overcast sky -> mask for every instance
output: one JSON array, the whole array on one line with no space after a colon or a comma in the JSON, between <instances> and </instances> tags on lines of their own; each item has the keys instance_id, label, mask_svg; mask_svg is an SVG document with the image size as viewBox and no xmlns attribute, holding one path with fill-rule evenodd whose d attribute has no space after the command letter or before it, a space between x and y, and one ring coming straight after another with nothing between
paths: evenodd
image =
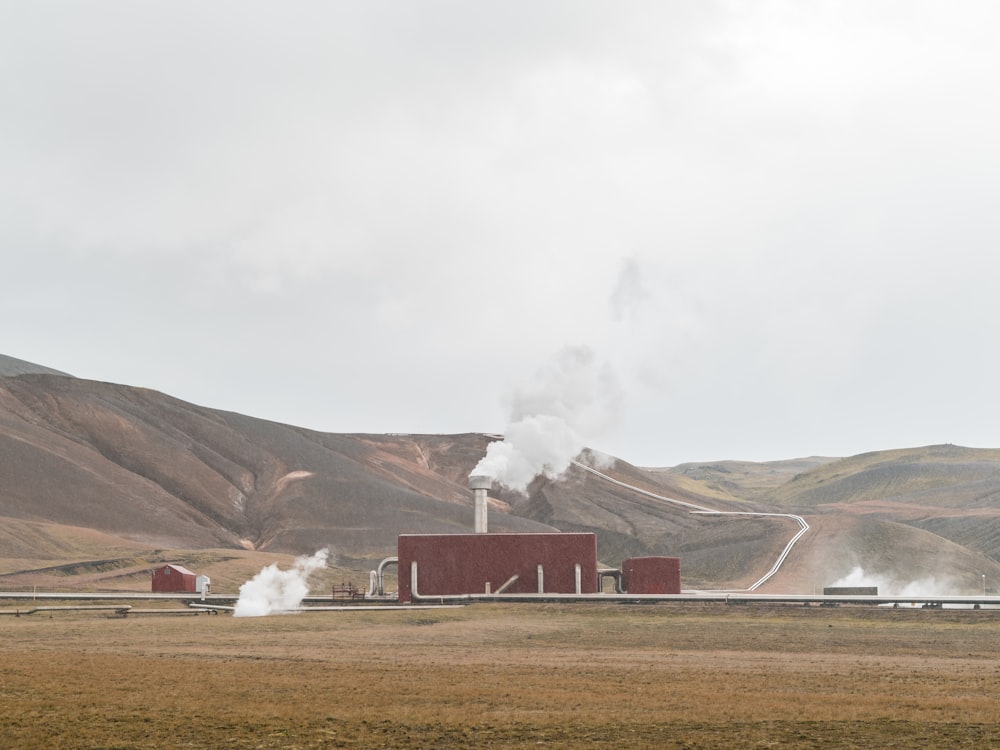
<instances>
[{"instance_id":1,"label":"overcast sky","mask_svg":"<svg viewBox=\"0 0 1000 750\"><path fill-rule=\"evenodd\" d=\"M1000 4L991 1L689 2L184 2L0 0L0 311L4 322L0 353L94 379L152 388L198 404L332 432L501 432L528 387L564 383L561 408L589 410L587 444L646 467L712 459L768 460L945 443L1000 448L1000 44ZM578 366L590 390L552 372Z\"/></svg>"}]
</instances>

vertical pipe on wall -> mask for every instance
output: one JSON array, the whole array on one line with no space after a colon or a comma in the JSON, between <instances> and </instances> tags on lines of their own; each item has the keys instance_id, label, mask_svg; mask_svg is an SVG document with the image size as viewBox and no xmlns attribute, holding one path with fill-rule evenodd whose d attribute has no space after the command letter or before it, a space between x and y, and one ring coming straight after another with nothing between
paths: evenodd
<instances>
[{"instance_id":1,"label":"vertical pipe on wall","mask_svg":"<svg viewBox=\"0 0 1000 750\"><path fill-rule=\"evenodd\" d=\"M582 594L582 569L581 564L577 563L575 565L575 593L578 595Z\"/></svg>"},{"instance_id":2,"label":"vertical pipe on wall","mask_svg":"<svg viewBox=\"0 0 1000 750\"><path fill-rule=\"evenodd\" d=\"M542 564L537 564L537 593L544 593L544 573Z\"/></svg>"}]
</instances>

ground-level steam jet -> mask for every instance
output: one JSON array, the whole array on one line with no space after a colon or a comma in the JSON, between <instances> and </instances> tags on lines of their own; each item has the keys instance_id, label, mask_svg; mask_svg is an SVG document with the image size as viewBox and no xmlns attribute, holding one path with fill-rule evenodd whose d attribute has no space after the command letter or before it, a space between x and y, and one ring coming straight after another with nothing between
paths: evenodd
<instances>
[{"instance_id":1,"label":"ground-level steam jet","mask_svg":"<svg viewBox=\"0 0 1000 750\"><path fill-rule=\"evenodd\" d=\"M290 569L281 571L276 564L266 566L252 579L241 585L233 614L237 617L254 617L295 611L309 592L308 579L312 573L326 567L329 555L329 548L323 548L312 555L298 557Z\"/></svg>"}]
</instances>

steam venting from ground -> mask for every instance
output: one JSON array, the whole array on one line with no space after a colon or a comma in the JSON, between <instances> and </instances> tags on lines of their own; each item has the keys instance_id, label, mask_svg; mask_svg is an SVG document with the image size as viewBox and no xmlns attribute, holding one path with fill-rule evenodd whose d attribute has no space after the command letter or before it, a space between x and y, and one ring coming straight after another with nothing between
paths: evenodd
<instances>
[{"instance_id":1,"label":"steam venting from ground","mask_svg":"<svg viewBox=\"0 0 1000 750\"><path fill-rule=\"evenodd\" d=\"M274 564L266 566L252 579L241 586L233 614L237 617L263 616L296 610L308 593L308 578L314 572L326 566L330 550L324 548L309 556L298 557L289 570L282 571Z\"/></svg>"},{"instance_id":2,"label":"steam venting from ground","mask_svg":"<svg viewBox=\"0 0 1000 750\"><path fill-rule=\"evenodd\" d=\"M603 433L614 424L620 408L621 396L615 377L609 366L598 362L586 346L564 349L549 366L539 371L530 383L511 389L506 398L507 422L504 439L490 444L484 457L470 474L490 477L512 490L523 492L535 477L543 474L554 479L562 475L585 448L585 441Z\"/></svg>"},{"instance_id":3,"label":"steam venting from ground","mask_svg":"<svg viewBox=\"0 0 1000 750\"><path fill-rule=\"evenodd\" d=\"M928 577L907 582L894 579L884 575L866 572L861 566L855 566L848 574L831 585L835 587L848 587L877 586L879 595L905 597L912 596L916 599L927 597L952 595L957 593L955 583L947 578Z\"/></svg>"}]
</instances>

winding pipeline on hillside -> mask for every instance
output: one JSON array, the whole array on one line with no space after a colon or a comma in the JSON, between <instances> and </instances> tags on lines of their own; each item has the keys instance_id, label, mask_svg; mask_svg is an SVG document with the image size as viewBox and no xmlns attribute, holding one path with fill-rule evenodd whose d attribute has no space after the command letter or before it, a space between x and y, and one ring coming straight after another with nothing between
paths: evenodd
<instances>
[{"instance_id":1,"label":"winding pipeline on hillside","mask_svg":"<svg viewBox=\"0 0 1000 750\"><path fill-rule=\"evenodd\" d=\"M621 481L614 478L580 462L572 461L574 465L608 482L659 501L687 508L689 512L704 515L730 515L777 518L783 518L795 521L799 526L799 530L788 542L770 569L761 577L745 590L749 592L755 591L778 572L794 546L810 528L807 522L800 516L793 514L772 513L741 511L722 511L675 499L666 497Z\"/></svg>"}]
</instances>

